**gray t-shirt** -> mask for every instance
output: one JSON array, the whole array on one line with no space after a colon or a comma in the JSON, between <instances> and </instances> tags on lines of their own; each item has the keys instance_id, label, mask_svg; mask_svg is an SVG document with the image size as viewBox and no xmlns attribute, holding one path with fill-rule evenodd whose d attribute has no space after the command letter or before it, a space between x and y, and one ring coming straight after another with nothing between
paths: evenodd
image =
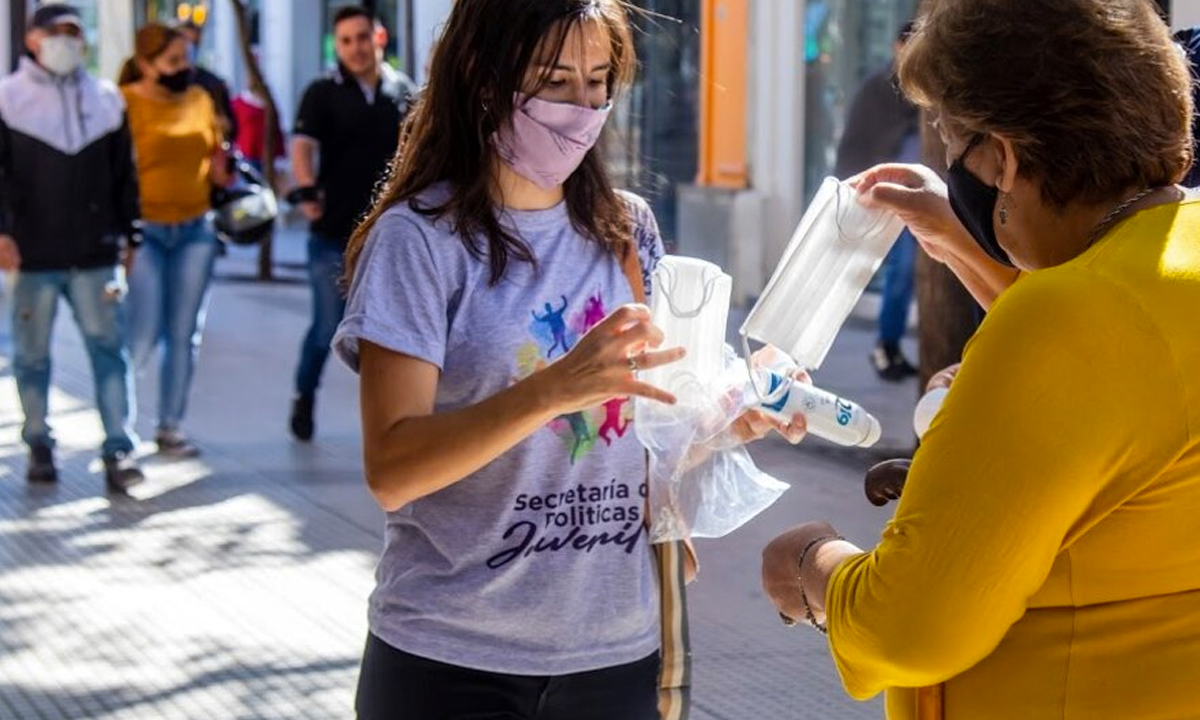
<instances>
[{"instance_id":1,"label":"gray t-shirt","mask_svg":"<svg viewBox=\"0 0 1200 720\"><path fill-rule=\"evenodd\" d=\"M632 403L617 398L603 406L555 420L476 473L388 515L384 550L368 612L372 632L390 645L430 659L487 671L531 675L567 674L632 662L655 652L659 646L657 580L643 525L645 455L631 428ZM504 221L527 242L540 262L537 273L526 263L510 262L505 279L490 287L487 262L473 257L444 220L434 222L403 203L387 211L374 226L351 285L345 317L333 342L335 353L356 371L360 339L441 367L435 413L477 404L564 355L590 327L633 297L618 260L572 228L564 203L547 211L507 212ZM635 221L635 233L646 278L663 251L652 212L640 197L625 195ZM445 197L445 187L428 190L417 202L425 207Z\"/></svg>"}]
</instances>

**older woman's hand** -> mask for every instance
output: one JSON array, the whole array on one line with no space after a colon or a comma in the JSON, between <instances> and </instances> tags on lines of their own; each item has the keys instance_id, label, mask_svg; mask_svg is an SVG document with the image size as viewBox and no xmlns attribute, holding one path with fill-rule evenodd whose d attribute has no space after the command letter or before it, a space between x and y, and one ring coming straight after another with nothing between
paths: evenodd
<instances>
[{"instance_id":1,"label":"older woman's hand","mask_svg":"<svg viewBox=\"0 0 1200 720\"><path fill-rule=\"evenodd\" d=\"M908 227L930 258L949 267L983 308L988 309L998 296L1016 280L1020 272L992 260L977 244L955 214L949 202L947 186L935 172L922 165L887 164L874 167L848 180L857 190L859 202L870 208L880 208L894 212Z\"/></svg>"},{"instance_id":2,"label":"older woman's hand","mask_svg":"<svg viewBox=\"0 0 1200 720\"><path fill-rule=\"evenodd\" d=\"M838 536L836 531L829 523L818 521L801 524L781 534L767 545L763 552L762 578L764 590L783 616L790 620L801 622L809 619L810 610L812 621L823 624L825 617L825 596L829 581L837 567L848 558L861 554L863 550Z\"/></svg>"},{"instance_id":3,"label":"older woman's hand","mask_svg":"<svg viewBox=\"0 0 1200 720\"><path fill-rule=\"evenodd\" d=\"M800 556L811 543L821 538L837 538L837 532L828 522L818 521L797 525L778 536L765 547L762 553L762 580L764 591L782 614L796 621L803 621L806 617L805 603L801 597ZM821 579L819 597L810 592L810 585L805 585L805 594L818 623L824 619L824 587L828 577ZM805 560L806 576L811 568L815 568L813 546Z\"/></svg>"},{"instance_id":4,"label":"older woman's hand","mask_svg":"<svg viewBox=\"0 0 1200 720\"><path fill-rule=\"evenodd\" d=\"M867 207L885 209L893 212L902 219L930 257L944 264L957 248L973 242L966 230L958 220L949 204L947 186L933 170L922 165L885 164L874 167L850 179L849 183L857 189L860 202Z\"/></svg>"}]
</instances>

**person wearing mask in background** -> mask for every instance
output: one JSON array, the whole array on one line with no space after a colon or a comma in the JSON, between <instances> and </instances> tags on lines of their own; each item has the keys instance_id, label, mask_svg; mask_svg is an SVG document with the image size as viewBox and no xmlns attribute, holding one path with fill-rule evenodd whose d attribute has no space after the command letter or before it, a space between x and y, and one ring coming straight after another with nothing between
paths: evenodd
<instances>
[{"instance_id":1,"label":"person wearing mask in background","mask_svg":"<svg viewBox=\"0 0 1200 720\"><path fill-rule=\"evenodd\" d=\"M223 138L232 142L238 136L239 126L237 117L233 110L230 90L227 83L219 76L198 64L198 57L203 35L203 26L189 20L178 25L180 30L188 40L188 59L193 69L193 82L204 90L212 99L222 131Z\"/></svg>"},{"instance_id":2,"label":"person wearing mask in background","mask_svg":"<svg viewBox=\"0 0 1200 720\"><path fill-rule=\"evenodd\" d=\"M209 95L193 84L186 37L177 30L160 24L148 24L135 34L135 56L126 61L119 80L127 105L138 165L144 224L144 243L130 274L131 347L135 365L142 369L156 350L160 350L159 397L156 440L160 454L177 457L192 457L199 452L181 431L203 328L207 296L219 244L208 219L210 186L228 186L231 174L221 147L218 120Z\"/></svg>"},{"instance_id":3,"label":"person wearing mask in background","mask_svg":"<svg viewBox=\"0 0 1200 720\"><path fill-rule=\"evenodd\" d=\"M294 438L306 442L313 437L315 396L336 329L344 314L345 302L339 282L342 271L342 256L358 219L368 210L374 189L396 149L400 127L408 108L412 85L407 78L382 61L387 35L366 8L350 5L336 12L333 27L338 68L331 76L314 81L305 92L297 115L291 147L292 170L298 187L291 195L312 225L308 245L308 267L313 297L312 321L301 348L289 425Z\"/></svg>"},{"instance_id":4,"label":"person wearing mask in background","mask_svg":"<svg viewBox=\"0 0 1200 720\"><path fill-rule=\"evenodd\" d=\"M47 419L51 368L50 343L59 297L66 297L84 340L94 375L96 401L105 434L101 453L108 487L121 492L144 478L132 457L135 443L130 416L132 379L126 344L124 285L119 260L123 249L130 254L138 236L138 187L124 102L116 88L93 78L82 68L86 47L79 12L70 5L55 3L41 6L33 15L25 40L28 52L14 74L0 81L0 270L17 271L13 301L14 374L25 418L22 436L30 451L27 479L34 482L55 482L54 441Z\"/></svg>"},{"instance_id":5,"label":"person wearing mask in background","mask_svg":"<svg viewBox=\"0 0 1200 720\"><path fill-rule=\"evenodd\" d=\"M896 68L894 61L867 79L857 92L849 108L845 130L839 143L835 173L838 178L846 179L875 165L886 162L919 162L921 151L918 109L904 98L896 85ZM872 365L881 379L894 382L917 374L917 370L903 355L899 344L905 333L914 289L914 275L917 243L906 227L898 238L886 261L883 278L882 301L878 319L878 341L870 356ZM910 20L902 27L894 46L895 55L899 55L914 25Z\"/></svg>"}]
</instances>

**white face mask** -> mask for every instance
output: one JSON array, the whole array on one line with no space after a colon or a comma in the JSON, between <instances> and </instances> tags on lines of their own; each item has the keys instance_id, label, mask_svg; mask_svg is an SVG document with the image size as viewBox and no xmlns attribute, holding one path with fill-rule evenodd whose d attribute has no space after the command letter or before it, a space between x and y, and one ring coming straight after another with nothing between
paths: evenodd
<instances>
[{"instance_id":1,"label":"white face mask","mask_svg":"<svg viewBox=\"0 0 1200 720\"><path fill-rule=\"evenodd\" d=\"M38 60L40 65L53 74L61 76L69 75L82 65L84 54L84 39L65 35L48 36L42 40Z\"/></svg>"},{"instance_id":2,"label":"white face mask","mask_svg":"<svg viewBox=\"0 0 1200 720\"><path fill-rule=\"evenodd\" d=\"M839 330L902 230L903 222L891 212L868 209L858 203L856 191L846 183L827 178L806 211L773 276L741 328L744 343L751 339L773 345L787 353L801 368L809 370L818 368L828 352Z\"/></svg>"},{"instance_id":3,"label":"white face mask","mask_svg":"<svg viewBox=\"0 0 1200 720\"><path fill-rule=\"evenodd\" d=\"M664 347L683 347L688 351L683 360L639 373L643 381L679 395L681 405L694 400L689 393L717 382L725 367L725 338L732 286L731 277L714 264L693 258L667 255L659 261L652 275L651 313L654 324L663 332L666 339Z\"/></svg>"}]
</instances>

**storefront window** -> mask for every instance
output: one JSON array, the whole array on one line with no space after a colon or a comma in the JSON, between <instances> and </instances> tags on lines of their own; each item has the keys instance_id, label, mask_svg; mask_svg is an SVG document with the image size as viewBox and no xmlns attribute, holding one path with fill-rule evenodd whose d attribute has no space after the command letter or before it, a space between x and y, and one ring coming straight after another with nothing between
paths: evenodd
<instances>
[{"instance_id":1,"label":"storefront window","mask_svg":"<svg viewBox=\"0 0 1200 720\"><path fill-rule=\"evenodd\" d=\"M144 0L136 5L137 15L137 22L139 26L148 22L172 23L188 19L192 19L199 24L205 24L210 14L211 0L192 1L178 0ZM91 0L90 4L95 5L98 0Z\"/></svg>"},{"instance_id":2,"label":"storefront window","mask_svg":"<svg viewBox=\"0 0 1200 720\"><path fill-rule=\"evenodd\" d=\"M849 104L859 86L870 74L892 62L894 44L900 29L915 13L916 0L810 0L806 6L804 54L806 72L805 83L805 157L804 180L807 202L815 193L822 179L833 172L837 149Z\"/></svg>"},{"instance_id":3,"label":"storefront window","mask_svg":"<svg viewBox=\"0 0 1200 720\"><path fill-rule=\"evenodd\" d=\"M84 30L87 46L90 50L87 55L85 63L88 72L94 75L99 72L99 54L96 50L99 39L99 25L97 5L98 0L75 0L73 4L79 10L84 26Z\"/></svg>"},{"instance_id":4,"label":"storefront window","mask_svg":"<svg viewBox=\"0 0 1200 720\"><path fill-rule=\"evenodd\" d=\"M616 183L643 195L652 206L665 240L671 244L677 236L676 185L694 182L697 171L698 155L700 4L694 0L638 0L635 4L646 13L632 13L637 24L635 39L640 65L635 85L627 100L618 107L614 120L615 135L609 145L612 169Z\"/></svg>"}]
</instances>

